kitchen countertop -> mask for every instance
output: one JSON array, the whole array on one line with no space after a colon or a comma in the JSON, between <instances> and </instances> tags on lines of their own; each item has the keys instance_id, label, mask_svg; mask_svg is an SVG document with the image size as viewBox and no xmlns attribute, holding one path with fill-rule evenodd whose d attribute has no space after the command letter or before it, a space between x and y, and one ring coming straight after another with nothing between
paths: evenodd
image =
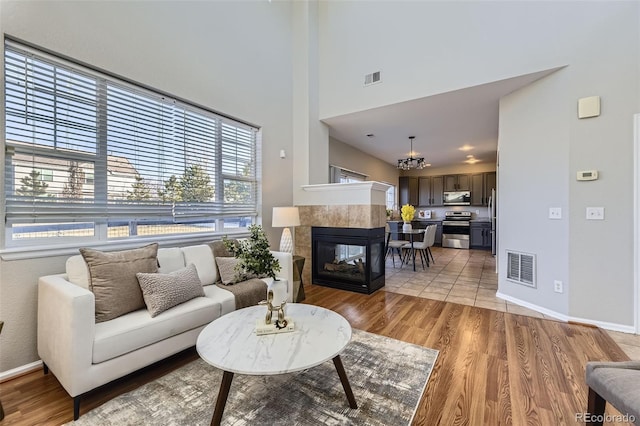
<instances>
[{"instance_id":1,"label":"kitchen countertop","mask_svg":"<svg viewBox=\"0 0 640 426\"><path fill-rule=\"evenodd\" d=\"M491 223L491 220L488 218L481 218L479 219L473 219L469 221L472 223Z\"/></svg>"}]
</instances>

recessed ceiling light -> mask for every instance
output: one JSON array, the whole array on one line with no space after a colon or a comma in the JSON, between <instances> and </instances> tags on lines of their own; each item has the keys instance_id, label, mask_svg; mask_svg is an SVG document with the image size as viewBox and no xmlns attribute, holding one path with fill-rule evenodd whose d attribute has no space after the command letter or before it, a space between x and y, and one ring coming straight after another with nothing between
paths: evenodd
<instances>
[{"instance_id":1,"label":"recessed ceiling light","mask_svg":"<svg viewBox=\"0 0 640 426\"><path fill-rule=\"evenodd\" d=\"M469 159L464 161L465 163L470 164L474 164L481 161L482 160L479 160L475 158L469 158Z\"/></svg>"},{"instance_id":2,"label":"recessed ceiling light","mask_svg":"<svg viewBox=\"0 0 640 426\"><path fill-rule=\"evenodd\" d=\"M466 158L474 158L474 156L470 154L471 155L467 155Z\"/></svg>"},{"instance_id":3,"label":"recessed ceiling light","mask_svg":"<svg viewBox=\"0 0 640 426\"><path fill-rule=\"evenodd\" d=\"M463 145L462 147L458 148L459 150L464 151L468 151L474 149L474 147L467 144Z\"/></svg>"}]
</instances>

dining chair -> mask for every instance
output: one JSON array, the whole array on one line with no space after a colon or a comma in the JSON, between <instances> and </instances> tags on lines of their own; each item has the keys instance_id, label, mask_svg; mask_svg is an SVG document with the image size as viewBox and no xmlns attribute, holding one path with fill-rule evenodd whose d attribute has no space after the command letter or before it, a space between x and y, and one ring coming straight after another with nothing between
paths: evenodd
<instances>
[{"instance_id":1,"label":"dining chair","mask_svg":"<svg viewBox=\"0 0 640 426\"><path fill-rule=\"evenodd\" d=\"M425 262L427 267L429 266L429 254L433 260L433 257L429 248L434 245L437 225L430 225L426 227L422 241L413 242L413 246L411 243L405 243L402 248L404 252L403 263L409 261L408 256L413 254L410 250L415 250L420 258L424 270L425 266Z\"/></svg>"},{"instance_id":2,"label":"dining chair","mask_svg":"<svg viewBox=\"0 0 640 426\"><path fill-rule=\"evenodd\" d=\"M387 234L389 239L387 245L387 252L385 258L386 259L390 253L391 254L393 263L393 267L395 268L395 252L397 252L399 256L400 260L402 260L401 248L406 244L406 240L391 240L390 235L391 231L388 222L385 226L385 230Z\"/></svg>"}]
</instances>

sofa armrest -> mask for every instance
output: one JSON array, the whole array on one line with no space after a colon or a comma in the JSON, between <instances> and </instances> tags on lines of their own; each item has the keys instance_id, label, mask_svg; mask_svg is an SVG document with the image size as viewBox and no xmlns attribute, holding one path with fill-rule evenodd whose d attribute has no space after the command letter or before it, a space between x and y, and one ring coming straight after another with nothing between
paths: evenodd
<instances>
[{"instance_id":1,"label":"sofa armrest","mask_svg":"<svg viewBox=\"0 0 640 426\"><path fill-rule=\"evenodd\" d=\"M92 363L92 354L94 338L95 320L95 300L92 292L68 281L65 274L40 277L38 286L37 350L40 357L56 376L63 386L72 397L81 394L80 384L83 377Z\"/></svg>"},{"instance_id":2,"label":"sofa armrest","mask_svg":"<svg viewBox=\"0 0 640 426\"><path fill-rule=\"evenodd\" d=\"M293 301L293 261L292 254L287 252L271 251L272 255L280 262L281 269L276 275L281 278L288 280L288 295L287 302L290 303Z\"/></svg>"}]
</instances>

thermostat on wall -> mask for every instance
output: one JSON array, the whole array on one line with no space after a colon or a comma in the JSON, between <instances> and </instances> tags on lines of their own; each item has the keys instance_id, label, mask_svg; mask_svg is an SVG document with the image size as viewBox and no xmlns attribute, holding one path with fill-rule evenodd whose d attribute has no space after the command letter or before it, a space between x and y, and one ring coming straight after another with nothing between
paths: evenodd
<instances>
[{"instance_id":1,"label":"thermostat on wall","mask_svg":"<svg viewBox=\"0 0 640 426\"><path fill-rule=\"evenodd\" d=\"M598 171L596 170L589 170L585 171L578 171L577 174L577 180L580 181L586 181L597 180L598 178Z\"/></svg>"}]
</instances>

